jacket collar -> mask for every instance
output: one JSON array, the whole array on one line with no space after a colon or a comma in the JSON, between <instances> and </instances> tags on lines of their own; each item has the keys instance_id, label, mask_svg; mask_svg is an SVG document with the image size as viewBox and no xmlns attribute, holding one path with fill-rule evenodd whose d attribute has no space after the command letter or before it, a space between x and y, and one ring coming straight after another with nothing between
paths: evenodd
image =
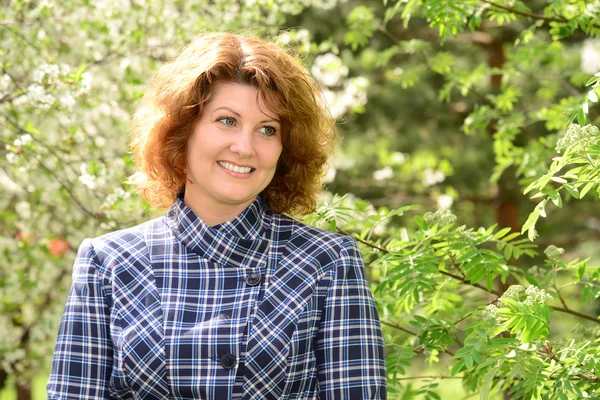
<instances>
[{"instance_id":1,"label":"jacket collar","mask_svg":"<svg viewBox=\"0 0 600 400\"><path fill-rule=\"evenodd\" d=\"M265 221L266 207L261 196L257 197L244 211L231 220L214 226L210 226L200 219L183 201L183 189L178 195L174 203L165 215L166 222L173 232L176 238L189 250L215 263L232 267L255 267L262 263L268 254L270 241L266 240L266 225Z\"/></svg>"}]
</instances>

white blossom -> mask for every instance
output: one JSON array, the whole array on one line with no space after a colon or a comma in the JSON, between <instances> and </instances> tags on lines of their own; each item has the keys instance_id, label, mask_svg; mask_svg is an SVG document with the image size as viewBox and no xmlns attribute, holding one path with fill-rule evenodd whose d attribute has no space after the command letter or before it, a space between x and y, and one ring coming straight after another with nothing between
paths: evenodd
<instances>
[{"instance_id":1,"label":"white blossom","mask_svg":"<svg viewBox=\"0 0 600 400\"><path fill-rule=\"evenodd\" d=\"M581 62L580 66L581 70L589 74L593 74L600 71L600 41L592 38L588 38L583 41L583 45L581 51Z\"/></svg>"},{"instance_id":2,"label":"white blossom","mask_svg":"<svg viewBox=\"0 0 600 400\"><path fill-rule=\"evenodd\" d=\"M32 142L32 138L30 134L25 134L21 136L20 139L23 145L26 145L31 143Z\"/></svg>"},{"instance_id":3,"label":"white blossom","mask_svg":"<svg viewBox=\"0 0 600 400\"><path fill-rule=\"evenodd\" d=\"M541 289L532 285L527 288L526 292L527 298L522 302L527 305L542 304L553 299L552 295L546 293L544 289Z\"/></svg>"},{"instance_id":4,"label":"white blossom","mask_svg":"<svg viewBox=\"0 0 600 400\"><path fill-rule=\"evenodd\" d=\"M68 110L72 110L73 106L77 103L71 94L65 93L67 94L62 95L59 100L60 104Z\"/></svg>"},{"instance_id":5,"label":"white blossom","mask_svg":"<svg viewBox=\"0 0 600 400\"><path fill-rule=\"evenodd\" d=\"M443 182L445 180L445 176L443 172L438 170L435 171L429 168L428 168L423 171L424 175L422 179L422 184L427 187L435 185L435 184Z\"/></svg>"},{"instance_id":6,"label":"white blossom","mask_svg":"<svg viewBox=\"0 0 600 400\"><path fill-rule=\"evenodd\" d=\"M319 8L325 10L329 10L335 7L338 3L338 1L339 0L312 0L312 5L317 8ZM343 0L339 2L340 3L344 2Z\"/></svg>"},{"instance_id":7,"label":"white blossom","mask_svg":"<svg viewBox=\"0 0 600 400\"><path fill-rule=\"evenodd\" d=\"M296 35L296 39L299 41L309 40L310 38L310 32L306 29L301 29L297 31Z\"/></svg>"},{"instance_id":8,"label":"white blossom","mask_svg":"<svg viewBox=\"0 0 600 400\"><path fill-rule=\"evenodd\" d=\"M337 119L344 115L347 110L347 106L344 100L339 94L339 92L335 92L327 89L323 89L322 91L326 103L333 118Z\"/></svg>"},{"instance_id":9,"label":"white blossom","mask_svg":"<svg viewBox=\"0 0 600 400\"><path fill-rule=\"evenodd\" d=\"M16 154L12 152L8 152L6 155L6 157L7 161L11 164L16 164L18 160L18 156Z\"/></svg>"},{"instance_id":10,"label":"white blossom","mask_svg":"<svg viewBox=\"0 0 600 400\"><path fill-rule=\"evenodd\" d=\"M30 143L31 143L32 138L31 135L27 134L25 134L14 140L13 145L19 147L26 145Z\"/></svg>"},{"instance_id":11,"label":"white blossom","mask_svg":"<svg viewBox=\"0 0 600 400\"><path fill-rule=\"evenodd\" d=\"M518 300L519 293L526 291L524 287L520 285L511 285L503 294L499 299L500 303L504 298L508 298L516 300Z\"/></svg>"},{"instance_id":12,"label":"white blossom","mask_svg":"<svg viewBox=\"0 0 600 400\"><path fill-rule=\"evenodd\" d=\"M437 204L439 208L444 208L448 209L452 206L453 202L453 198L449 195L445 194L442 194L438 196L437 200Z\"/></svg>"},{"instance_id":13,"label":"white blossom","mask_svg":"<svg viewBox=\"0 0 600 400\"><path fill-rule=\"evenodd\" d=\"M355 77L350 79L349 79L345 87L344 93L346 100L346 104L350 107L362 106L366 104L367 100L367 95L366 91L369 85L369 80L364 77Z\"/></svg>"},{"instance_id":14,"label":"white blossom","mask_svg":"<svg viewBox=\"0 0 600 400\"><path fill-rule=\"evenodd\" d=\"M33 104L37 105L41 109L48 109L54 104L55 98L50 94L45 91L44 87L38 84L31 84L27 90L27 97L29 101Z\"/></svg>"},{"instance_id":15,"label":"white blossom","mask_svg":"<svg viewBox=\"0 0 600 400\"><path fill-rule=\"evenodd\" d=\"M44 64L39 65L37 69L33 72L33 79L37 84L47 81L54 83L61 75L65 75L69 73L70 69L67 65L63 64L60 65L43 63Z\"/></svg>"},{"instance_id":16,"label":"white blossom","mask_svg":"<svg viewBox=\"0 0 600 400\"><path fill-rule=\"evenodd\" d=\"M565 252L563 248L558 247L554 245L549 245L544 251L544 253L549 260L559 260Z\"/></svg>"},{"instance_id":17,"label":"white blossom","mask_svg":"<svg viewBox=\"0 0 600 400\"><path fill-rule=\"evenodd\" d=\"M590 125L586 125L582 127L576 124L573 124L568 127L566 134L557 141L556 150L558 152L567 148L571 148L575 151L583 150L589 145L594 143L600 140L600 131L597 126Z\"/></svg>"},{"instance_id":18,"label":"white blossom","mask_svg":"<svg viewBox=\"0 0 600 400\"><path fill-rule=\"evenodd\" d=\"M15 209L20 218L25 219L30 219L32 214L31 210L31 206L28 202L24 201L21 201L16 204Z\"/></svg>"},{"instance_id":19,"label":"white blossom","mask_svg":"<svg viewBox=\"0 0 600 400\"><path fill-rule=\"evenodd\" d=\"M104 137L100 136L96 136L94 139L94 142L96 146L100 147L104 147L106 143L106 139Z\"/></svg>"},{"instance_id":20,"label":"white blossom","mask_svg":"<svg viewBox=\"0 0 600 400\"><path fill-rule=\"evenodd\" d=\"M373 172L373 179L377 181L381 181L389 179L393 177L394 175L392 168L388 166L384 167L384 168L377 170Z\"/></svg>"},{"instance_id":21,"label":"white blossom","mask_svg":"<svg viewBox=\"0 0 600 400\"><path fill-rule=\"evenodd\" d=\"M457 217L449 210L444 208L439 208L436 212L432 213L433 212L428 212L423 215L423 219L426 221L429 226L438 225L439 227L443 227L448 225L453 224L457 221Z\"/></svg>"},{"instance_id":22,"label":"white blossom","mask_svg":"<svg viewBox=\"0 0 600 400\"><path fill-rule=\"evenodd\" d=\"M282 32L278 35L277 40L280 43L285 45L290 43L292 39L290 33L286 31ZM255 0L251 0L253 1Z\"/></svg>"},{"instance_id":23,"label":"white blossom","mask_svg":"<svg viewBox=\"0 0 600 400\"><path fill-rule=\"evenodd\" d=\"M83 94L89 92L90 88L91 88L92 78L91 74L88 72L83 72L81 75L81 79L79 83L79 89L78 94Z\"/></svg>"},{"instance_id":24,"label":"white blossom","mask_svg":"<svg viewBox=\"0 0 600 400\"><path fill-rule=\"evenodd\" d=\"M0 92L5 92L10 86L12 82L12 80L8 74L3 74L0 78Z\"/></svg>"},{"instance_id":25,"label":"white blossom","mask_svg":"<svg viewBox=\"0 0 600 400\"><path fill-rule=\"evenodd\" d=\"M401 165L406 161L406 157L404 153L398 152L394 152L391 156L391 162L395 165Z\"/></svg>"},{"instance_id":26,"label":"white blossom","mask_svg":"<svg viewBox=\"0 0 600 400\"><path fill-rule=\"evenodd\" d=\"M482 315L482 319L486 322L494 324L498 321L498 318L497 313L498 309L495 305L491 304L490 304L483 310Z\"/></svg>"},{"instance_id":27,"label":"white blossom","mask_svg":"<svg viewBox=\"0 0 600 400\"><path fill-rule=\"evenodd\" d=\"M81 175L80 175L78 179L82 184L91 189L94 189L96 186L96 177L92 175L87 172L87 167L85 163L83 163L80 168Z\"/></svg>"},{"instance_id":28,"label":"white blossom","mask_svg":"<svg viewBox=\"0 0 600 400\"><path fill-rule=\"evenodd\" d=\"M330 183L334 181L336 174L337 171L335 166L334 163L329 163L327 172L323 178L323 182L326 183Z\"/></svg>"},{"instance_id":29,"label":"white blossom","mask_svg":"<svg viewBox=\"0 0 600 400\"><path fill-rule=\"evenodd\" d=\"M316 58L311 70L314 77L322 84L329 87L338 85L342 79L348 75L348 67L344 65L339 57L332 53L327 53L316 57Z\"/></svg>"}]
</instances>

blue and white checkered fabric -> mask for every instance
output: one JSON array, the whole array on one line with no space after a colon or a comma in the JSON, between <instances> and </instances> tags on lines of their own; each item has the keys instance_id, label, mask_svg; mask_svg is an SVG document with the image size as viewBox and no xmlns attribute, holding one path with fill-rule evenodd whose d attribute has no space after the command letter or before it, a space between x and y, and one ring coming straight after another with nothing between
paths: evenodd
<instances>
[{"instance_id":1,"label":"blue and white checkered fabric","mask_svg":"<svg viewBox=\"0 0 600 400\"><path fill-rule=\"evenodd\" d=\"M367 282L361 256L354 239L310 227L268 210L260 197L234 220L212 227L204 224L179 198L163 217L129 229L84 241L80 247L73 274L73 283L59 331L48 388L49 399L340 399L386 399L386 378L383 343L379 319Z\"/></svg>"}]
</instances>

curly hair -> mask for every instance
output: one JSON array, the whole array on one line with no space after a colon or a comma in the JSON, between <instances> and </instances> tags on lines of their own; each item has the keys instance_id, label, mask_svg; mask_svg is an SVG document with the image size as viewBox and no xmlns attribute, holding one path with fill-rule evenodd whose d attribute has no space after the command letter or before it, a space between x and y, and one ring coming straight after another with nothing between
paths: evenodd
<instances>
[{"instance_id":1,"label":"curly hair","mask_svg":"<svg viewBox=\"0 0 600 400\"><path fill-rule=\"evenodd\" d=\"M262 193L265 202L273 211L290 215L302 215L315 211L316 197L322 186L322 178L337 135L333 120L325 104L319 87L306 71L297 57L277 44L256 38L228 33L207 33L197 37L173 60L162 66L147 89L138 109L133 118L131 147L138 171L128 180L149 203L160 208L168 208L186 182L187 143L206 103L210 101L216 82L230 82L244 84L257 88L263 100L280 118L283 149L273 179Z\"/></svg>"}]
</instances>

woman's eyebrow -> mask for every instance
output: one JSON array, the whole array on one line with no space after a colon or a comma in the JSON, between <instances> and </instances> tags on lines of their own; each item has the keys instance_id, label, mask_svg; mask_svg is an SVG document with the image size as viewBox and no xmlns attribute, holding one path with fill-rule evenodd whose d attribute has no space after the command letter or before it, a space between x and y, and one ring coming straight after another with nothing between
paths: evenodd
<instances>
[{"instance_id":1,"label":"woman's eyebrow","mask_svg":"<svg viewBox=\"0 0 600 400\"><path fill-rule=\"evenodd\" d=\"M238 117L242 117L240 116L242 115L228 107L219 107L212 111L211 114L217 111L222 110L226 110L234 114ZM260 121L260 123L275 122L280 123L280 120L276 118L274 118L272 119Z\"/></svg>"},{"instance_id":2,"label":"woman's eyebrow","mask_svg":"<svg viewBox=\"0 0 600 400\"><path fill-rule=\"evenodd\" d=\"M227 107L220 107L214 110L213 109L213 113L219 110L226 110L234 114L239 117L242 115L233 110Z\"/></svg>"}]
</instances>

